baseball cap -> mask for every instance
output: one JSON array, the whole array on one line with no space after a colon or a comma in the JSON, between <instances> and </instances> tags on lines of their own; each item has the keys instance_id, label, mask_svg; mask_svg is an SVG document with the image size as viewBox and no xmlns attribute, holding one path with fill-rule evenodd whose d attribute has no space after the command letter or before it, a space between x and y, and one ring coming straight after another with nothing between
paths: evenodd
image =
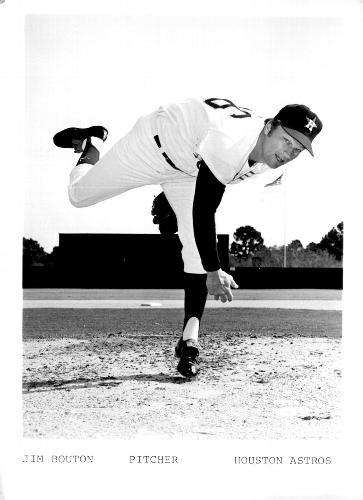
<instances>
[{"instance_id":1,"label":"baseball cap","mask_svg":"<svg viewBox=\"0 0 363 500\"><path fill-rule=\"evenodd\" d=\"M301 104L291 104L282 108L275 117L274 120L279 120L282 128L308 150L313 157L312 141L322 129L322 123L318 116L306 106Z\"/></svg>"}]
</instances>

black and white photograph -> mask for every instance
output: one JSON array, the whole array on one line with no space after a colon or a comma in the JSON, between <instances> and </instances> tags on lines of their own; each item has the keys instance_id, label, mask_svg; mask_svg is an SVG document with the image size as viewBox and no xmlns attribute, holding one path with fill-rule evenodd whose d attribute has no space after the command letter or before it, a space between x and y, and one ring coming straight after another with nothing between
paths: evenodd
<instances>
[{"instance_id":1,"label":"black and white photograph","mask_svg":"<svg viewBox=\"0 0 363 500\"><path fill-rule=\"evenodd\" d=\"M26 19L26 160L23 280L24 294L24 436L31 438L132 438L139 437L213 439L326 439L339 437L341 418L341 351L344 220L339 164L331 144L345 141L335 123L338 106L326 90L335 75L337 58L342 57L344 24L340 18L270 17L198 17L30 15Z\"/></svg>"},{"instance_id":2,"label":"black and white photograph","mask_svg":"<svg viewBox=\"0 0 363 500\"><path fill-rule=\"evenodd\" d=\"M18 437L23 448L21 498L35 494L42 471L48 479L70 475L77 484L71 497L62 483L53 498L125 498L130 491L114 489L116 471L137 483L134 498L184 498L188 491L185 477L175 494L159 482L190 474L192 492L198 471L211 476L205 496L217 499L221 494L246 500L359 500L355 462L346 478L340 477L353 427L349 425L349 398L358 399L361 386L349 385L345 377L346 353L353 350L355 329L347 319L354 306L347 306L352 258L359 259L359 248L349 246L359 230L351 222L349 209L359 182L354 131L360 127L357 99L359 83L350 57L362 15L362 2L267 2L223 5L195 3L175 6L109 1L109 9L79 1L51 7L38 0L13 12L22 28L23 99L22 200L21 250L17 253L21 286L21 331L17 332L16 350L21 384L21 426ZM50 494L46 480L37 494L38 500ZM214 473L224 478L212 488ZM106 485L98 479L109 476L113 479ZM80 478L91 478L85 487Z\"/></svg>"}]
</instances>

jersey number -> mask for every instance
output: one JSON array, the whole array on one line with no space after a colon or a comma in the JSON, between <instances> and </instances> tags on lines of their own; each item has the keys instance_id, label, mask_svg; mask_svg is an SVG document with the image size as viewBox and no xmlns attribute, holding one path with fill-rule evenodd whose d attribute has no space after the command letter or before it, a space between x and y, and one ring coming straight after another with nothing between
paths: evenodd
<instances>
[{"instance_id":1,"label":"jersey number","mask_svg":"<svg viewBox=\"0 0 363 500\"><path fill-rule=\"evenodd\" d=\"M231 117L236 118L242 118L251 117L250 111L252 111L247 108L244 108L236 106L233 102L227 99L212 98L210 99L206 99L204 102L208 105L215 109L223 109L231 107L232 108L234 108L239 111L236 113L230 114Z\"/></svg>"}]
</instances>

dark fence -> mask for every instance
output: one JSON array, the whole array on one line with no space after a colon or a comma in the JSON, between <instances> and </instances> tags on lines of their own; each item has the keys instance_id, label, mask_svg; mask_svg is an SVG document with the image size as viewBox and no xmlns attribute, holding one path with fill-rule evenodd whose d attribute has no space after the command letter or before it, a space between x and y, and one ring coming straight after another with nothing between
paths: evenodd
<instances>
[{"instance_id":1,"label":"dark fence","mask_svg":"<svg viewBox=\"0 0 363 500\"><path fill-rule=\"evenodd\" d=\"M312 289L343 289L343 268L253 268L241 267L236 269L231 273L241 289L270 289L268 288L295 289L303 288Z\"/></svg>"},{"instance_id":2,"label":"dark fence","mask_svg":"<svg viewBox=\"0 0 363 500\"><path fill-rule=\"evenodd\" d=\"M112 270L95 267L91 270L79 269L63 269L53 266L43 267L33 266L24 270L23 279L24 288L183 288L182 270L173 269L166 272L162 269L144 266L132 268L122 267ZM275 288L290 289L308 288L313 289L343 289L343 270L339 268L240 268L231 272L240 289L271 289Z\"/></svg>"}]
</instances>

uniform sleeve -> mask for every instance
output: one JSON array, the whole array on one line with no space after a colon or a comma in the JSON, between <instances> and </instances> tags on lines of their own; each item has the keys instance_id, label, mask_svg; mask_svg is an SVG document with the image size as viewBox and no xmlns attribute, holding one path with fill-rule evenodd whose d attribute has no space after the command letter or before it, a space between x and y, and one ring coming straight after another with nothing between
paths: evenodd
<instances>
[{"instance_id":1,"label":"uniform sleeve","mask_svg":"<svg viewBox=\"0 0 363 500\"><path fill-rule=\"evenodd\" d=\"M255 146L264 124L263 119L248 112L246 108L239 108L233 105L207 105L205 100L204 106L209 118L208 129L202 140L198 145L198 152L208 166L209 169L220 182L225 185L232 183L245 166L248 168L248 159L251 152ZM227 103L231 101L220 100Z\"/></svg>"},{"instance_id":2,"label":"uniform sleeve","mask_svg":"<svg viewBox=\"0 0 363 500\"><path fill-rule=\"evenodd\" d=\"M221 268L217 249L217 242L215 220L215 214L224 194L225 187L212 173L205 162L201 161L196 183L193 207L193 222L195 239L204 269L207 271L215 271Z\"/></svg>"}]
</instances>

